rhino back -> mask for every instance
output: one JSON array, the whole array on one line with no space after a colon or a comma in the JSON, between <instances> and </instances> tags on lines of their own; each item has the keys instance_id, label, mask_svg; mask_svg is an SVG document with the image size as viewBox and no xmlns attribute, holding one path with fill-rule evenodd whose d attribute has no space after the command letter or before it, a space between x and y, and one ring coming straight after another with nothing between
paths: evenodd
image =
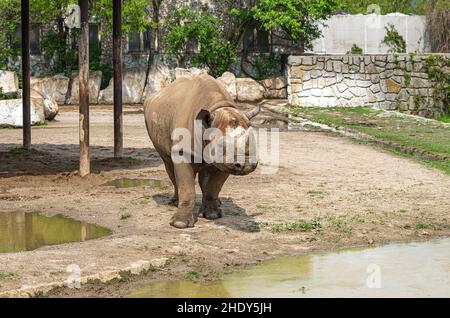
<instances>
[{"instance_id":1,"label":"rhino back","mask_svg":"<svg viewBox=\"0 0 450 318\"><path fill-rule=\"evenodd\" d=\"M200 75L192 78L180 78L164 88L160 91L149 96L146 100L144 104L145 119L149 135L156 149L169 154L172 146L171 135L172 131L176 128L185 128L189 130L193 136L194 121L201 109L208 109L215 104L220 101L228 100L232 102L232 99L226 90L212 77L208 75Z\"/></svg>"}]
</instances>

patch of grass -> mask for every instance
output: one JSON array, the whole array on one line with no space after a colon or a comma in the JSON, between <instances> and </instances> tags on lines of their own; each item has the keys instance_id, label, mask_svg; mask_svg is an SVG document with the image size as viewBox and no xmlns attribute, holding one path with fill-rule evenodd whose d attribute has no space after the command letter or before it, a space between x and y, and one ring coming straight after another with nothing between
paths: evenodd
<instances>
[{"instance_id":1,"label":"patch of grass","mask_svg":"<svg viewBox=\"0 0 450 318\"><path fill-rule=\"evenodd\" d=\"M417 221L419 222L416 222L415 227L416 230L426 229L430 228L430 225L422 222L421 221Z\"/></svg>"},{"instance_id":2,"label":"patch of grass","mask_svg":"<svg viewBox=\"0 0 450 318\"><path fill-rule=\"evenodd\" d=\"M360 223L366 223L367 219L366 221L366 218L362 217L361 215L357 214L358 215L354 215L351 219L353 222Z\"/></svg>"},{"instance_id":3,"label":"patch of grass","mask_svg":"<svg viewBox=\"0 0 450 318\"><path fill-rule=\"evenodd\" d=\"M18 278L18 274L10 272L0 271L0 279L14 279Z\"/></svg>"},{"instance_id":4,"label":"patch of grass","mask_svg":"<svg viewBox=\"0 0 450 318\"><path fill-rule=\"evenodd\" d=\"M32 125L37 126L47 126L49 122L47 121L49 120L44 120L36 122Z\"/></svg>"},{"instance_id":5,"label":"patch of grass","mask_svg":"<svg viewBox=\"0 0 450 318\"><path fill-rule=\"evenodd\" d=\"M260 232L260 227L258 223L253 221L247 223L244 230L247 232L255 233Z\"/></svg>"},{"instance_id":6,"label":"patch of grass","mask_svg":"<svg viewBox=\"0 0 450 318\"><path fill-rule=\"evenodd\" d=\"M132 216L131 213L127 212L123 213L122 213L120 217L121 220L124 220L130 218Z\"/></svg>"},{"instance_id":7,"label":"patch of grass","mask_svg":"<svg viewBox=\"0 0 450 318\"><path fill-rule=\"evenodd\" d=\"M352 228L348 226L348 225L344 218L343 217L331 216L327 218L329 222L332 227L337 230L344 233L349 234L352 232Z\"/></svg>"},{"instance_id":8,"label":"patch of grass","mask_svg":"<svg viewBox=\"0 0 450 318\"><path fill-rule=\"evenodd\" d=\"M308 194L312 197L317 197L322 198L326 196L327 194L326 192L322 191L315 190L311 190L307 192L309 193Z\"/></svg>"},{"instance_id":9,"label":"patch of grass","mask_svg":"<svg viewBox=\"0 0 450 318\"><path fill-rule=\"evenodd\" d=\"M450 123L450 114L446 114L444 115L443 115L437 118L437 120L445 123Z\"/></svg>"},{"instance_id":10,"label":"patch of grass","mask_svg":"<svg viewBox=\"0 0 450 318\"><path fill-rule=\"evenodd\" d=\"M296 221L292 222L285 222L273 224L268 225L273 233L279 233L284 231L305 232L313 230L320 231L322 230L322 226L320 222L320 218L316 217L309 221L301 220Z\"/></svg>"},{"instance_id":11,"label":"patch of grass","mask_svg":"<svg viewBox=\"0 0 450 318\"><path fill-rule=\"evenodd\" d=\"M190 280L194 280L200 278L202 275L202 271L199 269L190 269L185 273L184 278Z\"/></svg>"},{"instance_id":12,"label":"patch of grass","mask_svg":"<svg viewBox=\"0 0 450 318\"><path fill-rule=\"evenodd\" d=\"M404 155L409 158L417 159L421 162L444 171L450 174L450 128L436 121L427 121L409 117L392 115L380 116L384 111L367 107L343 108L329 108L288 106L294 114L304 118L334 127L344 127L348 130L374 137L375 141L366 141L365 143L381 147ZM450 122L450 115L445 115L438 119L444 122ZM362 142L358 137L358 141Z\"/></svg>"},{"instance_id":13,"label":"patch of grass","mask_svg":"<svg viewBox=\"0 0 450 318\"><path fill-rule=\"evenodd\" d=\"M22 147L16 147L18 148L14 148L9 151L11 154L19 156L23 155L28 153L28 150Z\"/></svg>"},{"instance_id":14,"label":"patch of grass","mask_svg":"<svg viewBox=\"0 0 450 318\"><path fill-rule=\"evenodd\" d=\"M130 156L126 156L121 158L122 161L126 161L131 162L138 161L138 159L134 157Z\"/></svg>"}]
</instances>

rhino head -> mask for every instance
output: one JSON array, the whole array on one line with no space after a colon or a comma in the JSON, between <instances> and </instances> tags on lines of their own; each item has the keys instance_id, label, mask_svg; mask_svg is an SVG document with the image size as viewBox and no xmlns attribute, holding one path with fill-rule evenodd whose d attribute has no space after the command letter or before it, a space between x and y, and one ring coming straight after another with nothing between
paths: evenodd
<instances>
[{"instance_id":1,"label":"rhino head","mask_svg":"<svg viewBox=\"0 0 450 318\"><path fill-rule=\"evenodd\" d=\"M254 130L252 129L250 120L258 114L260 110L259 106L246 113L241 112L233 106L223 106L211 112L202 109L200 116L205 126L208 142L206 146L214 158L210 163L223 172L235 175L246 175L254 171L258 164L256 156L256 138Z\"/></svg>"}]
</instances>

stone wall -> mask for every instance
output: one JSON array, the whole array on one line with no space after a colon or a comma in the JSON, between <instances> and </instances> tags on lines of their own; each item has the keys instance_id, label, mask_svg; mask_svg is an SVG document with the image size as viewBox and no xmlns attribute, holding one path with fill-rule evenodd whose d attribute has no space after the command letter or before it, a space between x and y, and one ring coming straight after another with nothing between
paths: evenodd
<instances>
[{"instance_id":1,"label":"stone wall","mask_svg":"<svg viewBox=\"0 0 450 318\"><path fill-rule=\"evenodd\" d=\"M288 60L287 74L288 86L288 98L290 103L303 106L340 107L370 106L390 110L406 111L428 117L432 117L444 112L445 104L434 98L435 93L434 84L429 78L425 60L428 56L422 55L334 55L312 56L290 56ZM450 54L442 56L446 59L450 58Z\"/></svg>"}]
</instances>

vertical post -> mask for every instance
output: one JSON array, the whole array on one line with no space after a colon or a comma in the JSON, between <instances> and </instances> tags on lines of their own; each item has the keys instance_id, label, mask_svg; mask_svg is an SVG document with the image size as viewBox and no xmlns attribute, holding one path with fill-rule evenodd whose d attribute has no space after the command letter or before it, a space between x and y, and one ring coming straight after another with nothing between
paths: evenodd
<instances>
[{"instance_id":1,"label":"vertical post","mask_svg":"<svg viewBox=\"0 0 450 318\"><path fill-rule=\"evenodd\" d=\"M21 0L21 22L22 44L22 68L23 90L23 148L29 150L30 150L31 146L31 126L30 103L30 54L29 31L29 0Z\"/></svg>"},{"instance_id":2,"label":"vertical post","mask_svg":"<svg viewBox=\"0 0 450 318\"><path fill-rule=\"evenodd\" d=\"M121 158L123 154L123 127L122 104L122 36L121 27L122 21L121 17L122 5L122 0L113 0L113 49L114 89L114 158Z\"/></svg>"},{"instance_id":3,"label":"vertical post","mask_svg":"<svg viewBox=\"0 0 450 318\"><path fill-rule=\"evenodd\" d=\"M81 26L78 40L79 52L79 132L80 154L80 164L79 168L80 176L84 177L90 173L89 144L89 84L88 86L89 78L89 0L79 0L81 19L80 18Z\"/></svg>"}]
</instances>

